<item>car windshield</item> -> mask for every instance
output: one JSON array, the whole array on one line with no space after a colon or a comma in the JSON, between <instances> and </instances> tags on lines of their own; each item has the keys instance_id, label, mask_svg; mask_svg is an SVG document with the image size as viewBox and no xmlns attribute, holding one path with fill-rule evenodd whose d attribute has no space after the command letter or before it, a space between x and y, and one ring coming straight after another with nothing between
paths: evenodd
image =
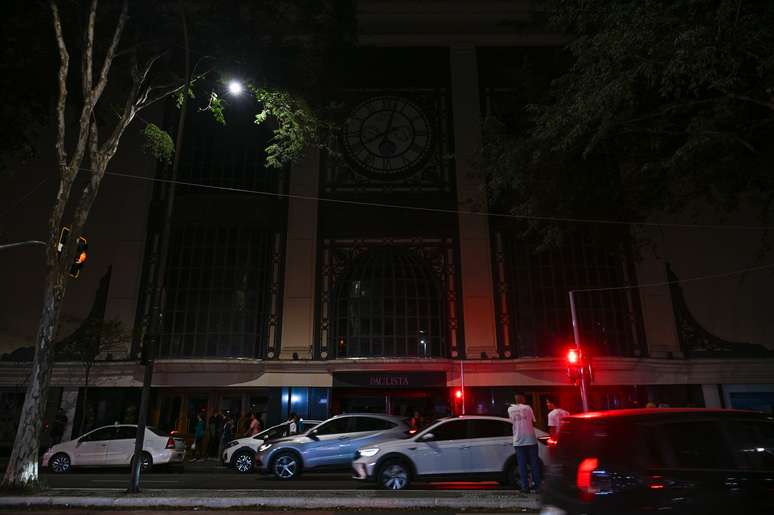
<instances>
[{"instance_id":1,"label":"car windshield","mask_svg":"<svg viewBox=\"0 0 774 515\"><path fill-rule=\"evenodd\" d=\"M279 438L285 435L287 431L288 427L288 423L284 423L272 427L265 430L257 434L253 439L269 440Z\"/></svg>"}]
</instances>

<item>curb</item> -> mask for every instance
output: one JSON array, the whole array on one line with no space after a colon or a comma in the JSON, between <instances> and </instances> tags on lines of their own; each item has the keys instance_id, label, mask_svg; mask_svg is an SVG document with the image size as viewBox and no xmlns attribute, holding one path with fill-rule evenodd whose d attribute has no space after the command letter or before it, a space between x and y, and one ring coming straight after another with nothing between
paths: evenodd
<instances>
[{"instance_id":1,"label":"curb","mask_svg":"<svg viewBox=\"0 0 774 515\"><path fill-rule=\"evenodd\" d=\"M479 492L434 492L430 495L418 495L414 492L365 492L360 490L328 491L291 491L231 490L226 495L224 491L166 492L155 495L144 494L130 495L120 489L111 493L100 491L98 495L74 495L65 493L49 495L12 496L0 497L0 508L155 508L203 508L218 509L241 508L320 509L346 508L351 509L413 509L424 508L466 510L538 510L540 506L537 495L525 496L513 494L483 494Z\"/></svg>"}]
</instances>

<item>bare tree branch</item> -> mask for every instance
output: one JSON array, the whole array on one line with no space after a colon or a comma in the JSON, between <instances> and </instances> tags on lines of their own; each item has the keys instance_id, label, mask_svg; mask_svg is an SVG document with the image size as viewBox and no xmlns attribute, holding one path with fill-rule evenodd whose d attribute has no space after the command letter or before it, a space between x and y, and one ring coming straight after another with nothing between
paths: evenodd
<instances>
[{"instance_id":1,"label":"bare tree branch","mask_svg":"<svg viewBox=\"0 0 774 515\"><path fill-rule=\"evenodd\" d=\"M84 102L90 98L93 80L92 75L93 48L96 16L98 0L92 0L89 12L87 27L84 36L84 48L82 60L82 88Z\"/></svg>"},{"instance_id":2,"label":"bare tree branch","mask_svg":"<svg viewBox=\"0 0 774 515\"><path fill-rule=\"evenodd\" d=\"M113 38L105 56L97 84L91 94L90 101L92 106L97 102L106 86L108 78L108 73L111 67L113 59L128 17L128 1L124 0L122 5L122 9L113 36Z\"/></svg>"},{"instance_id":3,"label":"bare tree branch","mask_svg":"<svg viewBox=\"0 0 774 515\"><path fill-rule=\"evenodd\" d=\"M66 82L69 68L69 54L65 45L60 17L58 7L55 1L51 1L51 6L56 39L60 57L60 65L58 73L59 93L56 107L57 119L57 140L56 147L57 155L60 171L65 168L67 160L67 154L64 147L66 127L65 122L65 113L67 94L67 86Z\"/></svg>"}]
</instances>

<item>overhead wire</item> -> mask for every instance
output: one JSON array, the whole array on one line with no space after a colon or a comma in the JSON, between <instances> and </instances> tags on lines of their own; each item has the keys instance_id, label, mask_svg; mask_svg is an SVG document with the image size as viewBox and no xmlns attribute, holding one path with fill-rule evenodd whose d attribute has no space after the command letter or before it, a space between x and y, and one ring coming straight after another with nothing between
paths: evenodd
<instances>
[{"instance_id":1,"label":"overhead wire","mask_svg":"<svg viewBox=\"0 0 774 515\"><path fill-rule=\"evenodd\" d=\"M509 219L588 224L637 226L665 228L702 229L744 230L773 230L774 226L764 225L729 224L698 224L646 221L631 221L552 216L528 215L442 208L419 206L407 204L395 204L354 200L287 193L283 193L204 184L176 179L168 179L117 172L105 172L105 175L155 182L180 185L212 190L250 194L271 197L314 201L364 207L407 210L445 214L450 214L470 216L480 216ZM88 168L79 169L94 174L95 170Z\"/></svg>"}]
</instances>

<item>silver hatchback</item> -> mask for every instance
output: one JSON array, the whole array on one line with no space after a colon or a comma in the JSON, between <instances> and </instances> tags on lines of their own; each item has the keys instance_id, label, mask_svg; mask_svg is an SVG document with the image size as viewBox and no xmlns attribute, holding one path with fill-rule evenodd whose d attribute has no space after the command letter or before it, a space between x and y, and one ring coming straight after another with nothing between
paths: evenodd
<instances>
[{"instance_id":1,"label":"silver hatchback","mask_svg":"<svg viewBox=\"0 0 774 515\"><path fill-rule=\"evenodd\" d=\"M304 470L323 468L349 468L357 449L380 442L399 438L408 435L409 428L405 418L380 414L364 413L339 415L325 421L303 434L267 442L259 447L256 456L256 466L259 470L273 474L276 478L284 480L294 479Z\"/></svg>"}]
</instances>

